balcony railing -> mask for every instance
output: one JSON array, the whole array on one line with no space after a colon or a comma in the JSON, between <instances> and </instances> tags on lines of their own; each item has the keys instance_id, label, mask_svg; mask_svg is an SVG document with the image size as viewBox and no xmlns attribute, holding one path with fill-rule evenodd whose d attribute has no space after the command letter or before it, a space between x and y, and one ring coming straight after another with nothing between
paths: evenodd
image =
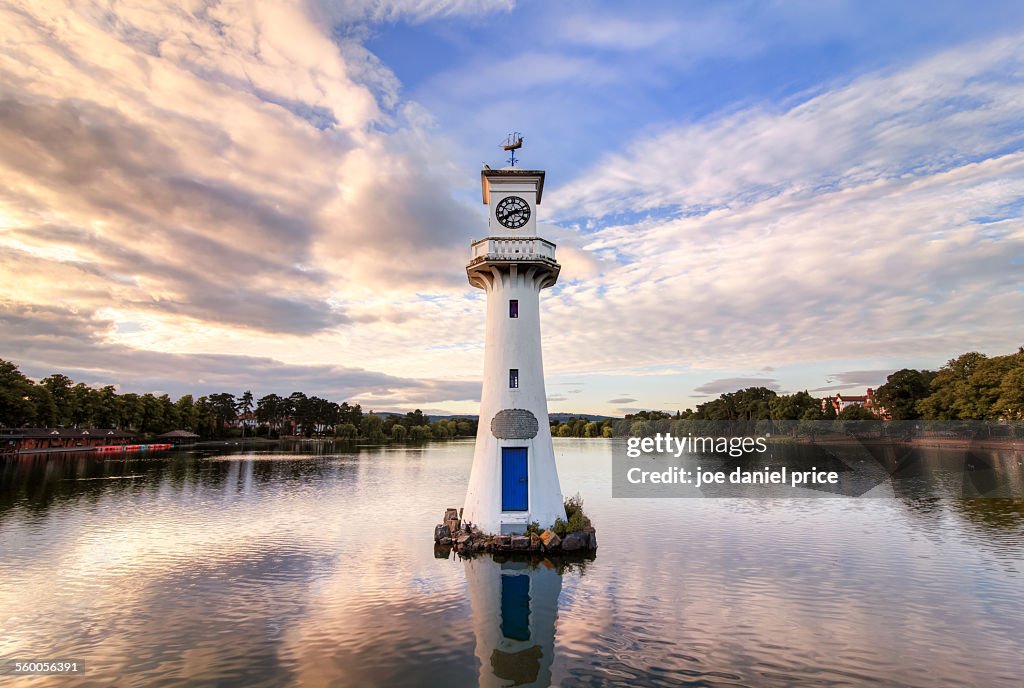
<instances>
[{"instance_id":1,"label":"balcony railing","mask_svg":"<svg viewBox=\"0 0 1024 688\"><path fill-rule=\"evenodd\" d=\"M537 260L555 263L555 244L542 238L512 238L490 237L472 243L470 264L487 261L532 261Z\"/></svg>"}]
</instances>

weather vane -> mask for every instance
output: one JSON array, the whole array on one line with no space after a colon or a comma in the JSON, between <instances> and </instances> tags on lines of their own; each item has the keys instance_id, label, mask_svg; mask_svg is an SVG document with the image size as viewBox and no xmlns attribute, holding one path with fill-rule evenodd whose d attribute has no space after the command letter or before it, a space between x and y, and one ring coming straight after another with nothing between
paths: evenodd
<instances>
[{"instance_id":1,"label":"weather vane","mask_svg":"<svg viewBox=\"0 0 1024 688\"><path fill-rule=\"evenodd\" d=\"M522 147L523 143L523 136L518 132L514 132L509 134L504 144L501 146L503 150L510 152L509 164L514 167L516 161L515 158L515 151Z\"/></svg>"}]
</instances>

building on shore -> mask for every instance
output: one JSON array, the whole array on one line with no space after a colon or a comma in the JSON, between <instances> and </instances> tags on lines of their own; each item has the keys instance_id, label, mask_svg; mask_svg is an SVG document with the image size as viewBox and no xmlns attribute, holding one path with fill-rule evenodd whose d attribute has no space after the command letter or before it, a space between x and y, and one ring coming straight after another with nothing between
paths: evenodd
<instances>
[{"instance_id":1,"label":"building on shore","mask_svg":"<svg viewBox=\"0 0 1024 688\"><path fill-rule=\"evenodd\" d=\"M135 435L129 432L113 429L42 428L16 428L12 429L0 429L0 453L34 453L80 451L94 451L96 447L111 446L121 446L134 440Z\"/></svg>"},{"instance_id":2,"label":"building on shore","mask_svg":"<svg viewBox=\"0 0 1024 688\"><path fill-rule=\"evenodd\" d=\"M889 419L890 416L885 408L879 405L875 396L873 388L867 388L865 395L849 395L841 393L837 393L834 397L827 397L822 400L822 407L824 411L828 404L832 406L837 414L852 406L861 406L881 419Z\"/></svg>"},{"instance_id":3,"label":"building on shore","mask_svg":"<svg viewBox=\"0 0 1024 688\"><path fill-rule=\"evenodd\" d=\"M175 430L156 436L156 438L175 446L185 444L191 444L196 442L200 437L198 434L183 430Z\"/></svg>"},{"instance_id":4,"label":"building on shore","mask_svg":"<svg viewBox=\"0 0 1024 688\"><path fill-rule=\"evenodd\" d=\"M258 427L258 421L255 413L250 411L239 414L236 418L225 421L224 426L230 428L243 428L249 430L253 430Z\"/></svg>"}]
</instances>

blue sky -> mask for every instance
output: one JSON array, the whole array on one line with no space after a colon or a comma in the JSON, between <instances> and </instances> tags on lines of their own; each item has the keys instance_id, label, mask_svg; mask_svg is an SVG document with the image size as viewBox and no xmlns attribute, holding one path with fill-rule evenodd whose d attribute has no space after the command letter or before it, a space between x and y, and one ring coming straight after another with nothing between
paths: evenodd
<instances>
[{"instance_id":1,"label":"blue sky","mask_svg":"<svg viewBox=\"0 0 1024 688\"><path fill-rule=\"evenodd\" d=\"M866 2L725 3L719 2L664 3L526 2L509 11L418 20L408 19L370 25L365 45L392 70L402 86L404 96L427 106L443 130L459 137L467 165L486 155L475 149L493 144L496 130L521 129L529 133L530 146L523 162L566 172L591 164L596 158L627 143L630 139L686 122L698 122L736 108L763 103L783 104L867 73L895 69L959 43L1001 35L1012 35L1024 23L1024 6L1012 3L912 3ZM504 66L527 68L502 75Z\"/></svg>"},{"instance_id":2,"label":"blue sky","mask_svg":"<svg viewBox=\"0 0 1024 688\"><path fill-rule=\"evenodd\" d=\"M349 2L92 5L83 3L6 6L0 25L0 354L38 377L59 369L82 381L135 391L287 393L299 389L376 408L472 412L480 395L482 295L467 285L463 270L468 242L484 232L478 169L503 162L497 145L511 129L525 133L522 165L548 170L540 231L558 243L562 282L544 296L545 359L551 410L619 413L638 408L684 408L742 386L859 392L902 366L936 367L963 350L1008 353L1024 342L1015 316L1023 311L1024 195L1024 6L1019 3L747 2L659 3L355 0Z\"/></svg>"}]
</instances>

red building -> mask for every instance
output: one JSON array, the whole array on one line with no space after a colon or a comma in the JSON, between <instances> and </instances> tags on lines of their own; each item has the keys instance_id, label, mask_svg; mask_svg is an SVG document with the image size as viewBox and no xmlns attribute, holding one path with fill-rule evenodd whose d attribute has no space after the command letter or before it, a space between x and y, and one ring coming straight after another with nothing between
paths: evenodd
<instances>
[{"instance_id":1,"label":"red building","mask_svg":"<svg viewBox=\"0 0 1024 688\"><path fill-rule=\"evenodd\" d=\"M111 429L35 428L0 429L0 453L22 453L72 451L94 451L96 447L124 445L134 440L134 433Z\"/></svg>"},{"instance_id":2,"label":"red building","mask_svg":"<svg viewBox=\"0 0 1024 688\"><path fill-rule=\"evenodd\" d=\"M823 401L823 411L827 404L831 404L837 414L849 407L854 405L861 406L868 410L881 419L888 420L892 418L884 407L879 406L876 399L872 388L867 388L865 395L845 395L842 393L838 393L833 397L826 397Z\"/></svg>"}]
</instances>

